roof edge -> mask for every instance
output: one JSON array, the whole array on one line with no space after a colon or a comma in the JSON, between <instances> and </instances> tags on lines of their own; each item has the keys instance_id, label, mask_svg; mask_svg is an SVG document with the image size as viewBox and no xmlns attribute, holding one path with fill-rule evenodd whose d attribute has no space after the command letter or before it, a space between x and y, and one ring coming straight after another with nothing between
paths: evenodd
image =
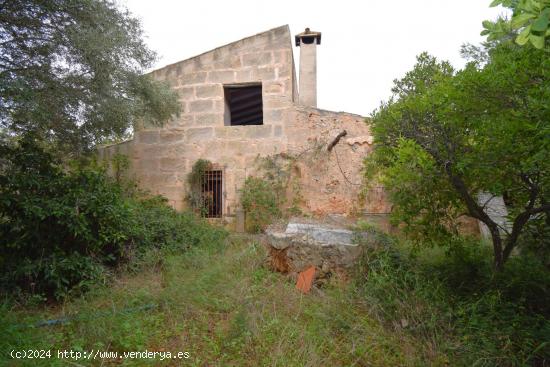
<instances>
[{"instance_id":1,"label":"roof edge","mask_svg":"<svg viewBox=\"0 0 550 367\"><path fill-rule=\"evenodd\" d=\"M280 26L261 32L257 33L253 35L245 37L240 39L209 50L201 53L197 55L181 60L174 63L168 64L148 72L145 74L151 74L159 71L163 69L171 67L190 60L195 59L204 55L215 51L232 45L245 40L249 39L278 30L282 29L286 29L288 34L290 35L290 28L288 24ZM291 47L292 49L292 42Z\"/></svg>"}]
</instances>

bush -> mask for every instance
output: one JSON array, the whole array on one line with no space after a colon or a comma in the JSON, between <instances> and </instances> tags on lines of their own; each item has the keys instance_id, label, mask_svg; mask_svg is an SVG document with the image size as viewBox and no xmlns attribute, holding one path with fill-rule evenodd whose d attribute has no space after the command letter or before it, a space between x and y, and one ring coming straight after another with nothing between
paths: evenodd
<instances>
[{"instance_id":1,"label":"bush","mask_svg":"<svg viewBox=\"0 0 550 367\"><path fill-rule=\"evenodd\" d=\"M126 192L124 184L108 177L103 169L90 167L69 170L64 167L31 137L27 136L17 143L4 143L0 145L1 166L0 173L0 242L2 250L0 257L0 283L4 291L28 294L38 298L51 297L58 299L71 292L76 293L86 290L99 279L106 276L108 269L142 255L152 248L161 249L182 250L211 240L218 241L223 235L223 231L214 229L188 213L177 213L160 198L147 198L143 194Z\"/></svg>"},{"instance_id":2,"label":"bush","mask_svg":"<svg viewBox=\"0 0 550 367\"><path fill-rule=\"evenodd\" d=\"M445 256L436 256L430 254L423 260L420 252L416 257L407 256L402 243L395 240L392 245L368 249L359 268L361 276L357 280L359 292L369 305L372 315L383 321L388 327L400 329L422 339L434 349L440 350L453 356L453 365L505 366L542 365L550 360L550 324L548 320L550 313L550 275L539 259L531 256L520 256L512 257L501 272L493 272L491 250L478 243L465 240L461 246L453 245L453 251Z\"/></svg>"},{"instance_id":3,"label":"bush","mask_svg":"<svg viewBox=\"0 0 550 367\"><path fill-rule=\"evenodd\" d=\"M132 234L132 240L140 254L142 254L152 248L162 249L169 252L179 252L184 251L192 247L221 241L226 235L226 231L220 228L211 226L206 220L202 219L190 212L178 212L167 205L167 201L164 197L158 196L153 197L146 197L138 200L134 200L134 211L137 223Z\"/></svg>"},{"instance_id":4,"label":"bush","mask_svg":"<svg viewBox=\"0 0 550 367\"><path fill-rule=\"evenodd\" d=\"M271 223L273 219L280 216L280 211L276 192L268 182L262 179L250 176L246 179L241 191L241 204L246 214L246 218L247 230L254 233L262 231L265 227Z\"/></svg>"}]
</instances>

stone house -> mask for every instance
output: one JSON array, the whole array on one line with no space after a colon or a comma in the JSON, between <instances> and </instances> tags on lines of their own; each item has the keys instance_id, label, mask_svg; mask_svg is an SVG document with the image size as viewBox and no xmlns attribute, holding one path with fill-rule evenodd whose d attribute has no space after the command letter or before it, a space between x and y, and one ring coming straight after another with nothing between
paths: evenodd
<instances>
[{"instance_id":1,"label":"stone house","mask_svg":"<svg viewBox=\"0 0 550 367\"><path fill-rule=\"evenodd\" d=\"M263 175L259 160L268 157L274 162L292 162L288 179L294 183L288 193L302 212L315 215L338 214L352 214L383 215L389 211L382 189L373 189L362 195L362 161L372 148L372 137L364 117L349 113L320 110L316 105L316 49L321 43L321 33L308 30L295 36L295 46L300 47L299 86L296 76L289 26L282 26L220 47L197 56L151 72L154 79L166 81L178 93L182 114L162 127L143 127L136 131L132 140L100 148L100 157L107 159L116 153L127 155L130 161L130 174L143 189L165 196L173 207L179 210L186 207L187 177L197 159L207 159L213 163L212 171L206 172L203 191L213 199L206 216L222 219L229 223L233 222L239 207L239 190L248 176Z\"/></svg>"}]
</instances>

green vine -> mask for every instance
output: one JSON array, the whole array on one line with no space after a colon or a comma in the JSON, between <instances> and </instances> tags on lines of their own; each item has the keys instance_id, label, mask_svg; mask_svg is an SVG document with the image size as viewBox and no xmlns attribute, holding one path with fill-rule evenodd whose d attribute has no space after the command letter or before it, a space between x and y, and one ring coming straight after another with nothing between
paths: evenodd
<instances>
[{"instance_id":1,"label":"green vine","mask_svg":"<svg viewBox=\"0 0 550 367\"><path fill-rule=\"evenodd\" d=\"M205 198L202 192L202 188L205 172L212 168L212 164L210 161L203 159L198 159L194 164L191 171L188 175L187 180L189 188L186 198L187 201L194 212L202 216L206 215L207 206L205 200Z\"/></svg>"},{"instance_id":2,"label":"green vine","mask_svg":"<svg viewBox=\"0 0 550 367\"><path fill-rule=\"evenodd\" d=\"M277 202L277 206L283 215L288 216L292 215L295 216L304 214L300 208L304 200L302 193L302 189L299 176L299 169L297 165L298 159L303 159L304 152L297 155L291 155L287 153L282 153L270 156L257 158L258 167L263 174L263 179L267 181L275 194L276 192Z\"/></svg>"}]
</instances>

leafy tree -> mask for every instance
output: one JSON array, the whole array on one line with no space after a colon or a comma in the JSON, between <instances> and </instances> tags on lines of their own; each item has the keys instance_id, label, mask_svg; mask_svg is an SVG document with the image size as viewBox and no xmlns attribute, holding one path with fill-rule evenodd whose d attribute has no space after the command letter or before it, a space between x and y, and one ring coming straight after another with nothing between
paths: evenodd
<instances>
[{"instance_id":1,"label":"leafy tree","mask_svg":"<svg viewBox=\"0 0 550 367\"><path fill-rule=\"evenodd\" d=\"M483 222L489 229L492 238L495 268L500 269L528 230L541 223L550 224L550 92L550 61L545 52L531 47L520 47L508 42L490 49L487 63L471 62L462 71L455 71L447 62L440 62L426 54L419 55L417 64L403 79L395 81L394 97L373 113L372 128L378 148L366 162L368 175L377 174L388 190L394 206L393 219L405 223L405 228L415 239L430 239L439 243L458 234L458 223L462 214ZM496 196L504 195L510 214L511 228L502 228L486 212L484 203L477 202L479 192L488 192Z\"/></svg>"},{"instance_id":2,"label":"leafy tree","mask_svg":"<svg viewBox=\"0 0 550 367\"><path fill-rule=\"evenodd\" d=\"M489 41L505 38L513 35L517 44L524 45L529 42L538 49L545 49L550 51L550 0L493 0L490 6L493 7L500 5L512 11L512 16L510 20L501 18L496 21L483 21L484 29L480 35L488 35Z\"/></svg>"},{"instance_id":3,"label":"leafy tree","mask_svg":"<svg viewBox=\"0 0 550 367\"><path fill-rule=\"evenodd\" d=\"M151 123L161 123L179 110L175 95L165 86L144 75L143 71L151 66L155 56L143 43L140 23L125 10L118 8L114 2L109 0L0 0L0 127L12 135L31 131L56 144L64 150L79 153L104 140L123 136L140 118Z\"/></svg>"}]
</instances>

